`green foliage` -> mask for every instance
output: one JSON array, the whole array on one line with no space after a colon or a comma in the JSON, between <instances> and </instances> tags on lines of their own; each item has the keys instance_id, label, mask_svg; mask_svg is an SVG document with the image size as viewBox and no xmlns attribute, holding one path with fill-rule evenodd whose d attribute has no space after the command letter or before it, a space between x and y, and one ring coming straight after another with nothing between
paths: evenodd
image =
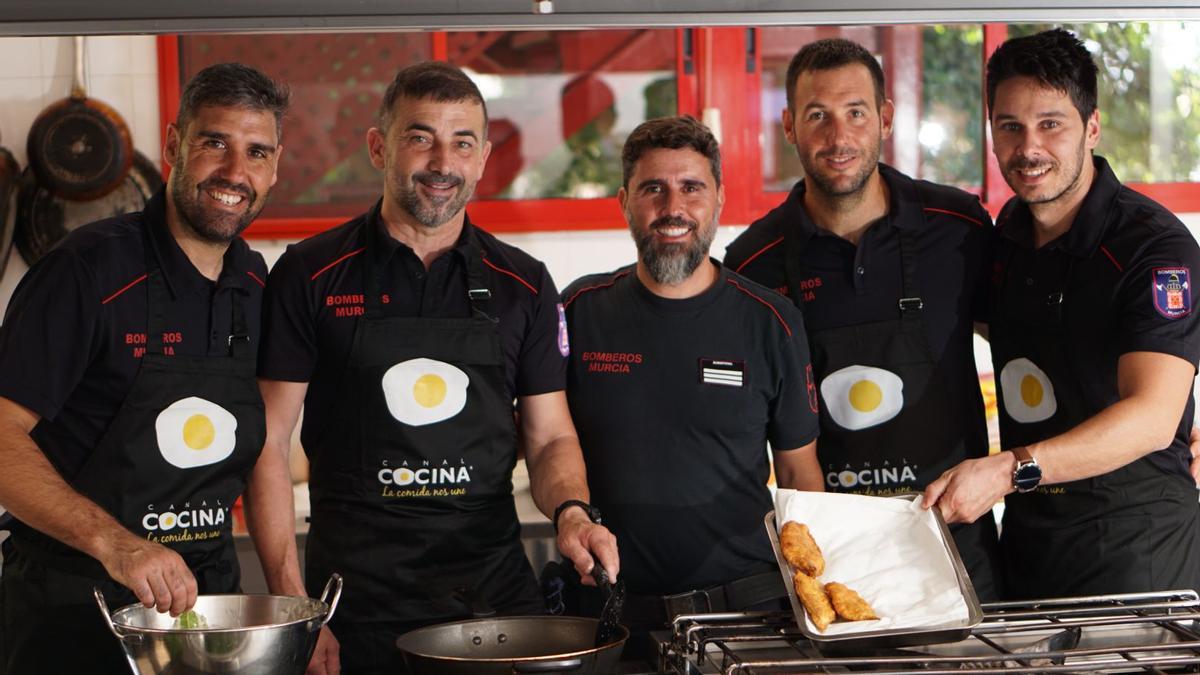
<instances>
[{"instance_id":1,"label":"green foliage","mask_svg":"<svg viewBox=\"0 0 1200 675\"><path fill-rule=\"evenodd\" d=\"M945 131L945 140L937 149L922 145L920 177L937 182L965 187L982 185L984 155L981 94L983 33L980 25L930 25L922 29L923 80L922 85L922 122L941 124Z\"/></svg>"}]
</instances>

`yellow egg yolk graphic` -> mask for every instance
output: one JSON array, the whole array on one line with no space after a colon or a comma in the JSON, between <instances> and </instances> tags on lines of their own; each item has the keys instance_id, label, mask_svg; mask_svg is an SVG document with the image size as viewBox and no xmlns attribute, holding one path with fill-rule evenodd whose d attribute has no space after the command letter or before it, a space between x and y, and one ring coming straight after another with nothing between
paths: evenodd
<instances>
[{"instance_id":1,"label":"yellow egg yolk graphic","mask_svg":"<svg viewBox=\"0 0 1200 675\"><path fill-rule=\"evenodd\" d=\"M189 417L185 422L183 428L183 439L186 445L193 450L202 450L208 448L212 443L215 437L215 428L211 420L203 414L196 414Z\"/></svg>"},{"instance_id":2,"label":"yellow egg yolk graphic","mask_svg":"<svg viewBox=\"0 0 1200 675\"><path fill-rule=\"evenodd\" d=\"M1039 405L1043 399L1044 395L1044 390L1037 378L1031 375L1025 375L1022 379L1020 389L1021 399L1030 407L1035 407Z\"/></svg>"},{"instance_id":3,"label":"yellow egg yolk graphic","mask_svg":"<svg viewBox=\"0 0 1200 675\"><path fill-rule=\"evenodd\" d=\"M447 391L447 386L444 379L434 374L424 374L417 379L413 386L413 395L416 402L424 408L432 408L440 405L445 398Z\"/></svg>"},{"instance_id":4,"label":"yellow egg yolk graphic","mask_svg":"<svg viewBox=\"0 0 1200 675\"><path fill-rule=\"evenodd\" d=\"M883 397L882 391L877 384L868 380L862 380L852 385L849 394L849 399L851 406L857 410L863 412L869 412L875 410L881 402Z\"/></svg>"}]
</instances>

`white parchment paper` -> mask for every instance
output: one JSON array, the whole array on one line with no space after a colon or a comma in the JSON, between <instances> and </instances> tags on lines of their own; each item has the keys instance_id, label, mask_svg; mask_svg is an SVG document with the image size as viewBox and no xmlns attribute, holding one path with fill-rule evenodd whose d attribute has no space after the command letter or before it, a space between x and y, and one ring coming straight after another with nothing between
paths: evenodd
<instances>
[{"instance_id":1,"label":"white parchment paper","mask_svg":"<svg viewBox=\"0 0 1200 675\"><path fill-rule=\"evenodd\" d=\"M834 493L818 493L781 489L776 493L776 527L781 528L786 521L793 520L807 525L824 556L826 569L819 579L822 583L841 582L858 592L875 610L880 620L852 622L835 621L822 633L804 616L809 630L815 634L838 635L884 630L960 625L967 620L969 611L933 513L920 509L919 500Z\"/></svg>"}]
</instances>

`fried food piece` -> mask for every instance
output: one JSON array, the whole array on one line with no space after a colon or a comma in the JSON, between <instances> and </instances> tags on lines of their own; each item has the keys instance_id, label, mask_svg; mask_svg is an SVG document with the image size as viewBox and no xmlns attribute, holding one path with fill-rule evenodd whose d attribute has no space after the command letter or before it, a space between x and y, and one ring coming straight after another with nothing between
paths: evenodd
<instances>
[{"instance_id":1,"label":"fried food piece","mask_svg":"<svg viewBox=\"0 0 1200 675\"><path fill-rule=\"evenodd\" d=\"M796 592L810 619L817 629L823 632L836 617L834 609L824 589L816 579L800 571L795 574L793 580Z\"/></svg>"},{"instance_id":2,"label":"fried food piece","mask_svg":"<svg viewBox=\"0 0 1200 675\"><path fill-rule=\"evenodd\" d=\"M836 582L826 583L824 588L838 617L850 621L872 620L879 618L871 606L857 592L843 584Z\"/></svg>"},{"instance_id":3,"label":"fried food piece","mask_svg":"<svg viewBox=\"0 0 1200 675\"><path fill-rule=\"evenodd\" d=\"M825 562L820 549L813 538L809 529L806 525L793 521L786 521L780 533L780 543L783 555L792 567L812 577L818 577L824 572Z\"/></svg>"}]
</instances>

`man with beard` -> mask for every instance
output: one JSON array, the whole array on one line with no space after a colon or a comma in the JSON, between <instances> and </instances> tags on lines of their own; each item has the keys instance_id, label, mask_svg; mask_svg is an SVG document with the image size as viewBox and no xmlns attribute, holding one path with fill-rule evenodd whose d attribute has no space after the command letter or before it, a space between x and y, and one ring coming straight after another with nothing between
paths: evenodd
<instances>
[{"instance_id":1,"label":"man with beard","mask_svg":"<svg viewBox=\"0 0 1200 675\"><path fill-rule=\"evenodd\" d=\"M1007 41L988 59L987 95L996 160L1015 195L997 219L1001 235L993 288L990 340L998 378L1001 439L1006 452L957 465L927 488L926 505L936 503L948 520L972 522L1003 496L1006 504L1001 540L1007 593L1013 599L1197 588L1200 565L1200 510L1188 466L1195 366L1200 355L1200 322L1193 311L1190 270L1200 265L1200 248L1183 224L1162 206L1120 184L1106 160L1091 153L1100 139L1096 66L1085 46L1069 32L1058 29Z\"/></svg>"},{"instance_id":2,"label":"man with beard","mask_svg":"<svg viewBox=\"0 0 1200 675\"><path fill-rule=\"evenodd\" d=\"M829 490L879 495L920 490L946 470L964 460L988 455L988 439L973 349L973 321L984 319L992 237L990 218L976 198L960 190L913 179L879 162L882 140L891 134L893 103L884 96L883 72L877 60L861 45L841 38L807 44L793 57L787 72L788 107L781 113L785 134L800 158L805 175L781 205L756 222L728 247L724 264L765 285L787 293L804 314L821 400L821 435L817 450ZM995 565L997 537L994 519L951 528L957 545L980 599L997 600Z\"/></svg>"},{"instance_id":3,"label":"man with beard","mask_svg":"<svg viewBox=\"0 0 1200 675\"><path fill-rule=\"evenodd\" d=\"M623 183L617 194L638 251L638 262L611 273L580 278L562 294L573 345L568 372L568 399L584 451L593 498L621 545L623 574L629 590L623 621L635 635L625 653L644 654L645 631L661 628L677 614L769 607L786 593L763 526L763 517L771 508L767 443L771 443L778 486L821 491L822 483L814 449L818 421L803 321L798 310L781 296L724 268L708 257L724 199L718 143L706 127L688 116L645 121L628 137L622 153ZM595 597L583 592L583 609L599 607Z\"/></svg>"},{"instance_id":4,"label":"man with beard","mask_svg":"<svg viewBox=\"0 0 1200 675\"><path fill-rule=\"evenodd\" d=\"M593 521L581 453L564 394L567 338L553 283L544 265L474 225L464 212L490 152L485 104L474 82L454 66L429 61L401 69L383 97L378 125L367 133L367 146L373 165L384 173L384 196L368 213L289 248L271 272L264 321L266 327L260 372L267 411L266 451L284 459L302 403L305 413L300 439L311 462L311 524L307 545L307 583L317 591L333 571L343 573L347 583L331 628L340 644L340 669L347 673L393 673L404 668L394 639L408 629L471 616L470 601L508 615L544 613L542 595L520 543L511 480L519 440L525 450L534 501L556 524L559 548L585 576L592 571L594 557L615 577L619 570L614 537ZM290 486L282 485L271 491L270 509L250 514L250 522L279 535L258 544L273 587L299 590ZM310 670L338 673L338 650L326 639Z\"/></svg>"},{"instance_id":5,"label":"man with beard","mask_svg":"<svg viewBox=\"0 0 1200 675\"><path fill-rule=\"evenodd\" d=\"M183 90L177 120L168 126L162 155L171 168L167 189L154 195L141 212L100 221L75 230L30 269L12 296L0 334L0 499L16 519L4 547L0 592L0 673L127 673L129 666L118 641L98 618L92 588L100 588L112 608L136 602L177 615L192 606L198 593L237 593L239 578L229 511L251 474L281 470L269 462L258 463L264 437L263 408L254 377L265 262L238 236L260 212L276 179L281 120L288 104L288 92L257 71L234 63L202 69Z\"/></svg>"}]
</instances>

